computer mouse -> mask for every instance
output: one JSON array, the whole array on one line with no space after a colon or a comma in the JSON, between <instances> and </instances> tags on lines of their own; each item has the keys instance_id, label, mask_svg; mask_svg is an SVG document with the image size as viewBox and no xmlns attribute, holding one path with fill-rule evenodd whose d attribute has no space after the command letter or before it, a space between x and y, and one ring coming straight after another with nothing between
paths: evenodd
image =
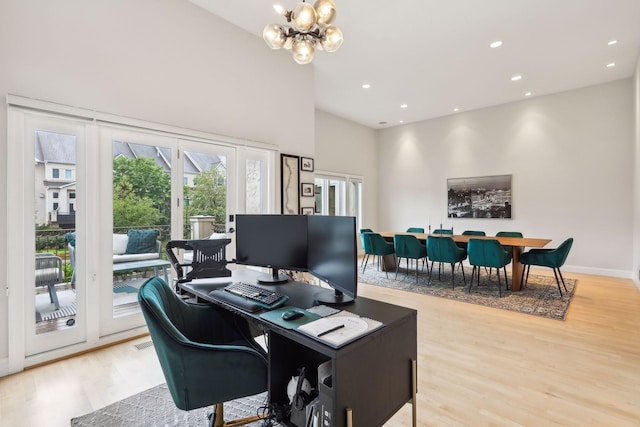
<instances>
[{"instance_id":1,"label":"computer mouse","mask_svg":"<svg viewBox=\"0 0 640 427\"><path fill-rule=\"evenodd\" d=\"M288 310L284 312L283 312L281 316L283 320L287 320L288 321L296 319L301 317L304 316L304 313L300 311L296 310Z\"/></svg>"}]
</instances>

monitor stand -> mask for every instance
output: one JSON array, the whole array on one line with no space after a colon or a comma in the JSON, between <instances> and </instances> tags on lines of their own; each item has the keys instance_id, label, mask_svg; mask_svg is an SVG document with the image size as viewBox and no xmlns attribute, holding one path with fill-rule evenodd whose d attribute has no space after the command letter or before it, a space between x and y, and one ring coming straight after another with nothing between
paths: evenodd
<instances>
[{"instance_id":1,"label":"monitor stand","mask_svg":"<svg viewBox=\"0 0 640 427\"><path fill-rule=\"evenodd\" d=\"M287 282L290 279L288 275L279 272L279 268L275 267L268 267L271 269L271 273L266 273L262 274L257 277L257 281L262 284L278 284Z\"/></svg>"},{"instance_id":2,"label":"monitor stand","mask_svg":"<svg viewBox=\"0 0 640 427\"><path fill-rule=\"evenodd\" d=\"M354 302L354 298L344 294L336 289L334 293L333 291L327 290L316 294L315 299L317 302L329 305L338 305L349 304Z\"/></svg>"}]
</instances>

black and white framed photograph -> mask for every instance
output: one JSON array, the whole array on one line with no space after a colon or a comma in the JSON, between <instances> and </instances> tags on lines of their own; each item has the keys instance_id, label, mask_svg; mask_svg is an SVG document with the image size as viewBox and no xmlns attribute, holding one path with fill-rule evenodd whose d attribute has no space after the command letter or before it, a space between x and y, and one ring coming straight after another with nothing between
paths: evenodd
<instances>
[{"instance_id":1,"label":"black and white framed photograph","mask_svg":"<svg viewBox=\"0 0 640 427\"><path fill-rule=\"evenodd\" d=\"M282 214L298 214L299 210L299 166L300 160L299 156L285 154L281 154L281 210Z\"/></svg>"},{"instance_id":2,"label":"black and white framed photograph","mask_svg":"<svg viewBox=\"0 0 640 427\"><path fill-rule=\"evenodd\" d=\"M314 159L312 158L302 157L301 160L301 169L302 171L306 171L313 172L314 170Z\"/></svg>"},{"instance_id":3,"label":"black and white framed photograph","mask_svg":"<svg viewBox=\"0 0 640 427\"><path fill-rule=\"evenodd\" d=\"M449 218L512 218L512 175L497 175L493 176L458 178L447 179L447 210Z\"/></svg>"},{"instance_id":4,"label":"black and white framed photograph","mask_svg":"<svg viewBox=\"0 0 640 427\"><path fill-rule=\"evenodd\" d=\"M301 214L306 215L313 215L314 213L314 207L302 207L301 210Z\"/></svg>"},{"instance_id":5,"label":"black and white framed photograph","mask_svg":"<svg viewBox=\"0 0 640 427\"><path fill-rule=\"evenodd\" d=\"M313 197L314 195L314 184L312 183L302 183L301 185L301 189L302 197Z\"/></svg>"}]
</instances>

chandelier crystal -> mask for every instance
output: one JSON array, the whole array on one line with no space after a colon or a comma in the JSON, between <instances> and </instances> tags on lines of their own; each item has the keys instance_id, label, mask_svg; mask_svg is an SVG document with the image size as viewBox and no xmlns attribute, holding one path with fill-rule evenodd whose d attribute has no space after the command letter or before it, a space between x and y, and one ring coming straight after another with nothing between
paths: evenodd
<instances>
[{"instance_id":1,"label":"chandelier crystal","mask_svg":"<svg viewBox=\"0 0 640 427\"><path fill-rule=\"evenodd\" d=\"M336 15L336 7L333 0L317 0L314 6L307 4L304 0L291 11L286 11L280 6L274 6L277 12L283 14L290 25L269 24L264 27L263 38L268 46L273 49L283 48L292 51L294 60L299 64L307 64L312 61L316 50L323 50L327 52L336 52L343 42L343 36L341 30L336 26L332 24Z\"/></svg>"}]
</instances>

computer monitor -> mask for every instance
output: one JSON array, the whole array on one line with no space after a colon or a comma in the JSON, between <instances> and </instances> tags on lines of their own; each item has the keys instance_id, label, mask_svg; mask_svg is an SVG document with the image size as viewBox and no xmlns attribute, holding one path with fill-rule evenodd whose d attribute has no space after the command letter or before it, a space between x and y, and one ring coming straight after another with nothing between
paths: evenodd
<instances>
[{"instance_id":1,"label":"computer monitor","mask_svg":"<svg viewBox=\"0 0 640 427\"><path fill-rule=\"evenodd\" d=\"M308 216L308 272L331 286L334 291L329 291L318 294L316 298L318 302L330 304L340 304L352 302L357 296L357 258L356 225L354 217L338 216Z\"/></svg>"},{"instance_id":2,"label":"computer monitor","mask_svg":"<svg viewBox=\"0 0 640 427\"><path fill-rule=\"evenodd\" d=\"M236 263L239 264L271 268L271 273L259 276L258 281L262 283L280 283L285 282L290 278L285 274L280 273L281 269L288 270L307 271L307 215L254 215L238 214L236 218Z\"/></svg>"}]
</instances>

